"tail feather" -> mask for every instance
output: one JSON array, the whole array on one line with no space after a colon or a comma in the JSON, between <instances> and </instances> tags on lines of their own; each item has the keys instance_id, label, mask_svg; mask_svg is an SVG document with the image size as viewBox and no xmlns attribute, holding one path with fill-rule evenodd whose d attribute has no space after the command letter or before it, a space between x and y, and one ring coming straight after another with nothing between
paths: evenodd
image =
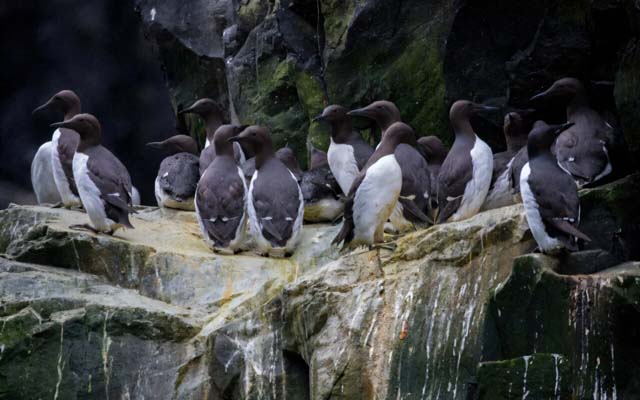
<instances>
[{"instance_id":1,"label":"tail feather","mask_svg":"<svg viewBox=\"0 0 640 400\"><path fill-rule=\"evenodd\" d=\"M567 221L562 219L552 219L551 222L555 228L565 233L578 238L582 240L590 242L591 238L579 230L573 225Z\"/></svg>"}]
</instances>

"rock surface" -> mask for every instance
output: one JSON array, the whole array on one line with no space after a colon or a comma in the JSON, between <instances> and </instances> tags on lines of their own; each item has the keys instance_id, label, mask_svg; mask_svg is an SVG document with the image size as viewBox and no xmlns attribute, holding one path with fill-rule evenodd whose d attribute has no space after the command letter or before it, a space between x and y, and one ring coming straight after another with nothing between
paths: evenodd
<instances>
[{"instance_id":1,"label":"rock surface","mask_svg":"<svg viewBox=\"0 0 640 400\"><path fill-rule=\"evenodd\" d=\"M248 253L232 256L216 256L202 243L193 213L142 208L132 218L134 230L121 231L114 237L69 230L68 224L86 222L84 213L59 209L14 206L0 212L0 356L0 398L23 399L39 398L294 399L448 399L575 398L632 398L639 395L637 303L640 293L640 263L625 261L630 252L611 253L606 234L599 239L605 250L586 250L562 259L527 254L534 246L520 204L482 213L469 220L427 228L397 239L392 246L341 253L329 244L338 226L305 225L301 245L290 260L261 258ZM585 227L591 235L592 218L613 218L623 198L611 193L638 193L637 175L585 193Z\"/></svg>"}]
</instances>

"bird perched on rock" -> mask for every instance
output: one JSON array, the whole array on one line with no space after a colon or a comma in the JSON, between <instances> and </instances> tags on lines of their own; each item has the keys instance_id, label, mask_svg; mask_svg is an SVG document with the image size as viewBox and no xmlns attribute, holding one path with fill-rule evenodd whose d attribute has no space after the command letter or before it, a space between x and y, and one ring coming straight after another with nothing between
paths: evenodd
<instances>
[{"instance_id":1,"label":"bird perched on rock","mask_svg":"<svg viewBox=\"0 0 640 400\"><path fill-rule=\"evenodd\" d=\"M572 122L561 125L548 125L542 121L538 121L529 135L527 147L529 161L523 167L520 180L520 188L529 227L541 251L547 253L552 253L564 248L571 250L577 250L577 239L589 241L589 237L578 230L580 214L580 205L576 185L571 176L561 169L550 149L559 134L574 126Z\"/></svg>"},{"instance_id":2,"label":"bird perched on rock","mask_svg":"<svg viewBox=\"0 0 640 400\"><path fill-rule=\"evenodd\" d=\"M69 120L52 124L52 127L72 129L80 135L80 141L73 159L73 171L74 177L82 203L91 221L91 225L75 225L71 227L88 229L96 233L100 232L112 234L121 227L133 228L129 220L128 213L136 213L132 206L132 189L130 176L125 166L111 152L101 145L101 127L97 118L90 114L78 114Z\"/></svg>"},{"instance_id":3,"label":"bird perched on rock","mask_svg":"<svg viewBox=\"0 0 640 400\"><path fill-rule=\"evenodd\" d=\"M251 236L255 242L258 253L275 257L282 257L292 253L296 245L302 226L304 205L301 189L295 176L275 154L270 133L266 128L258 126L249 126L238 135L229 140L236 142L242 142L251 147L255 155L255 163L256 169L249 184L247 206Z\"/></svg>"},{"instance_id":4,"label":"bird perched on rock","mask_svg":"<svg viewBox=\"0 0 640 400\"><path fill-rule=\"evenodd\" d=\"M56 199L68 208L82 205L73 175L73 158L80 139L77 133L72 130L64 128L58 128L53 133L51 142L47 142L40 147L33 160L31 169L33 186L39 203L55 203ZM64 114L64 120L68 120L81 112L81 103L79 97L72 90L64 90L55 94L44 104L32 111L36 114L45 110L54 110Z\"/></svg>"},{"instance_id":5,"label":"bird perched on rock","mask_svg":"<svg viewBox=\"0 0 640 400\"><path fill-rule=\"evenodd\" d=\"M547 90L532 97L530 101L542 101L559 98L566 106L567 122L573 122L573 126L562 133L556 140L554 153L561 168L571 174L580 186L595 182L609 174L612 170L607 147L612 140L613 128L596 111L589 107L586 91L581 82L574 78L563 78L555 82Z\"/></svg>"},{"instance_id":6,"label":"bird perched on rock","mask_svg":"<svg viewBox=\"0 0 640 400\"><path fill-rule=\"evenodd\" d=\"M398 232L405 232L432 222L428 215L430 211L429 191L431 186L428 166L426 161L416 148L415 135L413 141L406 143L401 143L395 148L396 158L402 170L402 189L399 201L390 217L394 230ZM348 115L364 117L374 120L380 128L383 138L390 126L397 122L401 122L400 113L395 104L389 101L384 100L374 102L366 107L350 111Z\"/></svg>"},{"instance_id":7,"label":"bird perched on rock","mask_svg":"<svg viewBox=\"0 0 640 400\"><path fill-rule=\"evenodd\" d=\"M402 185L402 171L397 159L396 148L401 144L407 144L415 141L413 130L406 124L399 122L389 127L380 144L358 175L351 188L345 206L344 221L340 231L333 241L334 245L344 242L345 246L370 245L384 241L384 226L400 196Z\"/></svg>"},{"instance_id":8,"label":"bird perched on rock","mask_svg":"<svg viewBox=\"0 0 640 400\"><path fill-rule=\"evenodd\" d=\"M158 206L191 211L195 210L194 203L194 197L199 178L199 162L197 144L192 137L185 135L175 135L163 141L147 143L147 146L163 150L169 154L161 163L155 180L154 191Z\"/></svg>"},{"instance_id":9,"label":"bird perched on rock","mask_svg":"<svg viewBox=\"0 0 640 400\"><path fill-rule=\"evenodd\" d=\"M232 254L241 249L245 244L246 208L248 190L242 172L234 156L233 143L229 141L245 128L231 125L222 125L216 131L213 138L213 144L217 150L217 155L211 163L205 170L197 186L195 201L196 213L201 230L206 242L212 247L215 252Z\"/></svg>"},{"instance_id":10,"label":"bird perched on rock","mask_svg":"<svg viewBox=\"0 0 640 400\"><path fill-rule=\"evenodd\" d=\"M417 141L417 148L426 160L430 179L429 197L431 202L431 212L434 213L437 209L437 185L439 172L442 164L446 158L449 150L437 136L427 136L425 137L420 137Z\"/></svg>"},{"instance_id":11,"label":"bird perched on rock","mask_svg":"<svg viewBox=\"0 0 640 400\"><path fill-rule=\"evenodd\" d=\"M527 110L512 111L505 115L503 128L507 149L493 155L493 170L490 189L481 210L487 210L515 204L514 187L512 183L512 170L516 156L520 150L526 149L527 137L530 130L531 124L529 120L535 111L531 109Z\"/></svg>"},{"instance_id":12,"label":"bird perched on rock","mask_svg":"<svg viewBox=\"0 0 640 400\"><path fill-rule=\"evenodd\" d=\"M302 179L300 184L303 196L304 204L304 220L312 223L323 222L332 222L342 215L344 208L344 203L341 189L332 173L328 164L326 153L316 148L308 140L307 144L310 158L309 165L309 169L303 173Z\"/></svg>"},{"instance_id":13,"label":"bird perched on rock","mask_svg":"<svg viewBox=\"0 0 640 400\"><path fill-rule=\"evenodd\" d=\"M188 114L190 113L199 115L205 122L206 139L205 146L200 155L200 162L199 171L201 175L215 157L216 153L215 146L211 146L215 132L223 123L223 115L222 111L212 99L206 98L201 98L187 108L180 111L179 114ZM246 160L244 153L240 144L234 144L234 156L241 165Z\"/></svg>"},{"instance_id":14,"label":"bird perched on rock","mask_svg":"<svg viewBox=\"0 0 640 400\"><path fill-rule=\"evenodd\" d=\"M328 162L331 170L342 190L345 195L349 192L352 183L355 178L373 153L374 149L364 140L358 132L353 129L351 118L347 113L345 108L339 105L330 105L323 110L322 114L318 115L314 120L329 123L331 127L331 138L327 156Z\"/></svg>"},{"instance_id":15,"label":"bird perched on rock","mask_svg":"<svg viewBox=\"0 0 640 400\"><path fill-rule=\"evenodd\" d=\"M463 220L471 217L479 211L489 190L493 168L493 156L490 147L476 135L469 121L472 116L480 112L494 110L495 108L460 99L454 103L450 110L450 119L455 135L454 143L441 167L438 179L438 223Z\"/></svg>"}]
</instances>

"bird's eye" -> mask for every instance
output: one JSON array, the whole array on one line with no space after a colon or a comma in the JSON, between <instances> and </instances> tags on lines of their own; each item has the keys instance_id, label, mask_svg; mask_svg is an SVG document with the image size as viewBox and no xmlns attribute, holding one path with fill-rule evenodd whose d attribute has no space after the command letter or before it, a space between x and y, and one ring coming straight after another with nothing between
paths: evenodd
<instances>
[{"instance_id":1,"label":"bird's eye","mask_svg":"<svg viewBox=\"0 0 640 400\"><path fill-rule=\"evenodd\" d=\"M257 136L257 135L254 131L252 134L253 137Z\"/></svg>"}]
</instances>

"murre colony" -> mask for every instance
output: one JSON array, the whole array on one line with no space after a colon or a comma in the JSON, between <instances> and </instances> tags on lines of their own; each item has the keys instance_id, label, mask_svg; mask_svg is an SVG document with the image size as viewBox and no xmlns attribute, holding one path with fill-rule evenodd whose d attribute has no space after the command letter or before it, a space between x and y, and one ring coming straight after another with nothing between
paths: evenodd
<instances>
[{"instance_id":1,"label":"murre colony","mask_svg":"<svg viewBox=\"0 0 640 400\"><path fill-rule=\"evenodd\" d=\"M613 171L608 149L612 139L612 127L589 105L584 85L575 78L563 78L529 100L533 109L511 110L504 117L505 151L495 153L476 132L470 120L477 114L496 111L493 107L465 100L454 101L449 114L454 140L449 150L436 135L427 136L403 122L399 108L386 99L350 111L341 105L328 105L313 123L326 124L330 133L327 153L309 143L308 171L301 170L292 148L276 149L268 127L224 123L223 108L212 99L201 98L179 113L198 115L204 122L207 141L201 149L191 136L177 135L147 145L165 153L155 181L155 195L159 207L195 211L204 241L217 253L228 254L250 250L264 256L283 257L293 254L304 222L342 223L333 243L346 247L382 245L389 234L400 234L433 225L467 219L484 210L506 206L522 201L529 226L540 250L546 253L577 249L581 241L590 239L579 230L580 206L577 188L597 182ZM52 124L53 136L37 151L31 167L33 189L40 204L84 209L90 223L72 228L88 229L96 233L114 234L119 228L134 228L129 215L135 212L135 191L126 167L102 143L102 128L96 116L81 113L80 98L72 91L64 89L34 111L36 115L47 109L58 111L65 119ZM550 101L566 109L566 122L554 126L536 118L537 107ZM354 126L355 117L377 125L382 134L379 144L366 140Z\"/></svg>"}]
</instances>

